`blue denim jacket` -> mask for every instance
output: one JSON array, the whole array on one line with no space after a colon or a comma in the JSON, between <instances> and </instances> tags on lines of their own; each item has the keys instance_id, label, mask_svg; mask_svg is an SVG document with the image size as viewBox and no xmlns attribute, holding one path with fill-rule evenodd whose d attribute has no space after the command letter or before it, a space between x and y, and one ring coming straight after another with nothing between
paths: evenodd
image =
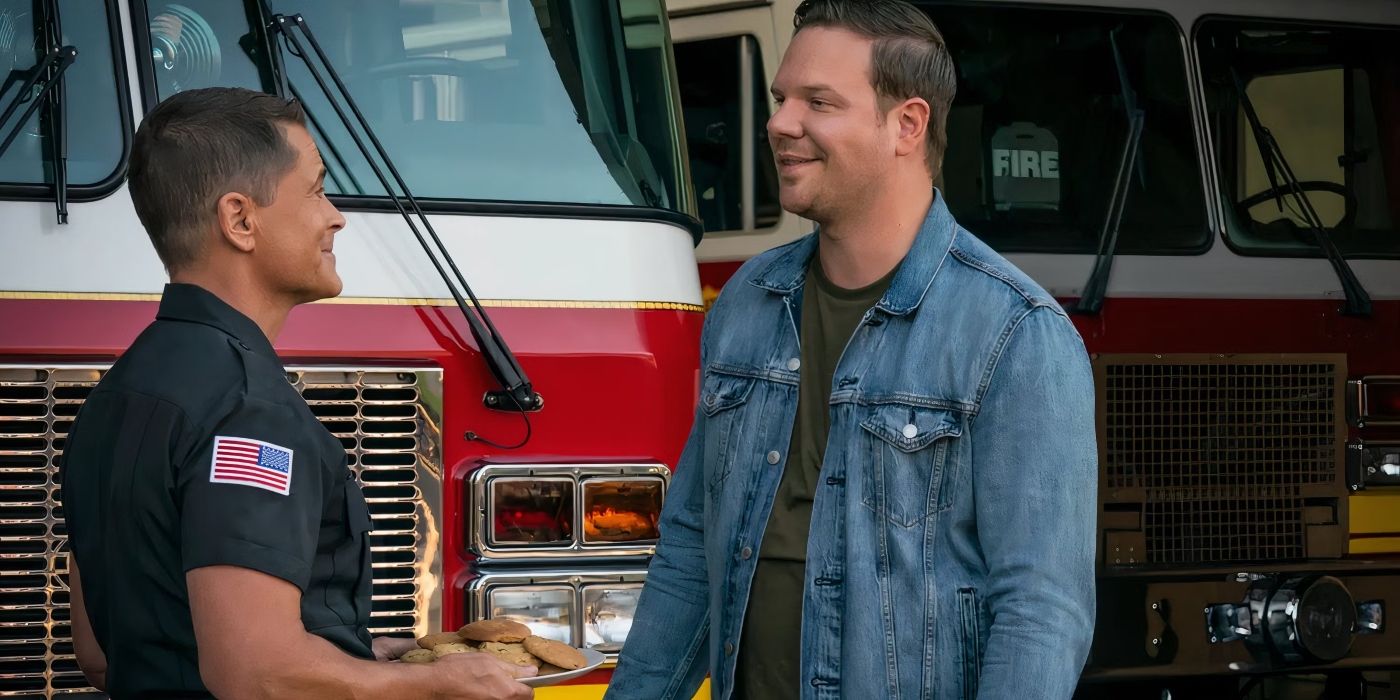
<instances>
[{"instance_id":1,"label":"blue denim jacket","mask_svg":"<svg viewBox=\"0 0 1400 700\"><path fill-rule=\"evenodd\" d=\"M1086 658L1094 625L1094 552L1097 474L1092 373L1082 341L1056 301L1009 262L957 225L939 194L891 286L851 337L832 380L830 437L814 503L808 545L801 642L802 698L987 698L1020 700L1070 697ZM662 513L661 537L631 631L607 696L609 700L690 698L708 671L714 698L730 698L741 631L746 608L759 548L784 463L797 406L800 309L804 277L817 243L814 235L755 257L736 272L707 319L702 341L700 405Z\"/></svg>"}]
</instances>

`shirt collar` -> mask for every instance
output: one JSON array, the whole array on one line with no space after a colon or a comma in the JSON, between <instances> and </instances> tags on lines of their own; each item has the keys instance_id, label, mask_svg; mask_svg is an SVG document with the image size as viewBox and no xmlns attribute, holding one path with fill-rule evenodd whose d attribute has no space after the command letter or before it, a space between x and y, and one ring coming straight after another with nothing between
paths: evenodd
<instances>
[{"instance_id":1,"label":"shirt collar","mask_svg":"<svg viewBox=\"0 0 1400 700\"><path fill-rule=\"evenodd\" d=\"M165 286L157 315L157 319L198 323L215 328L230 336L245 349L274 358L276 354L269 340L257 324L214 294L196 285L177 283L170 283Z\"/></svg>"},{"instance_id":2,"label":"shirt collar","mask_svg":"<svg viewBox=\"0 0 1400 700\"><path fill-rule=\"evenodd\" d=\"M933 202L910 250L906 255L888 289L875 307L894 315L907 315L919 307L951 248L955 237L956 223L947 207L941 192L935 189ZM813 233L793 243L780 253L751 280L751 284L778 294L789 295L803 284L809 263L817 248L818 233Z\"/></svg>"}]
</instances>

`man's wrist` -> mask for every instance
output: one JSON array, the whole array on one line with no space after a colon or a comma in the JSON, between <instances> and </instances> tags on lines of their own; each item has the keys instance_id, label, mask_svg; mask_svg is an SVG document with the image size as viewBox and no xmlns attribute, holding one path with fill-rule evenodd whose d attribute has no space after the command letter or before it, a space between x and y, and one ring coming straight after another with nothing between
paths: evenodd
<instances>
[{"instance_id":1,"label":"man's wrist","mask_svg":"<svg viewBox=\"0 0 1400 700\"><path fill-rule=\"evenodd\" d=\"M430 664L401 664L411 667L415 686L423 688L427 695L428 700L445 700L452 697L445 685L443 679L443 674L434 672Z\"/></svg>"}]
</instances>

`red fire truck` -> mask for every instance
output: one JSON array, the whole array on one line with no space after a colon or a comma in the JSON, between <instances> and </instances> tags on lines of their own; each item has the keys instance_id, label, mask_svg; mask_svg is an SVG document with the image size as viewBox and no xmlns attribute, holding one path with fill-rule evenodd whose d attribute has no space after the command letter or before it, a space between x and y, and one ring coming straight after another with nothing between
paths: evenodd
<instances>
[{"instance_id":1,"label":"red fire truck","mask_svg":"<svg viewBox=\"0 0 1400 700\"><path fill-rule=\"evenodd\" d=\"M373 510L374 633L424 634L485 617L521 619L539 634L615 655L627 635L669 476L691 424L703 303L692 252L701 231L687 174L668 28L660 0L0 0L0 446L0 697L49 697L87 692L69 641L63 511L54 473L67 431L86 394L153 315L165 277L123 188L134 123L161 99L183 89L236 85L299 97L329 170L326 186L350 223L336 241L344 296L295 310L276 344L292 383L345 448ZM599 697L610 672L604 669L571 686L541 690L539 697Z\"/></svg>"},{"instance_id":2,"label":"red fire truck","mask_svg":"<svg viewBox=\"0 0 1400 700\"><path fill-rule=\"evenodd\" d=\"M940 26L957 66L959 85L947 122L949 147L937 185L958 220L1067 303L1094 359L1101 459L1097 633L1081 689L1083 697L1273 697L1288 676L1308 675L1333 697L1360 697L1374 669L1400 668L1400 632L1385 620L1400 603L1400 261L1400 5L1382 0L1042 0L1031 2L916 0ZM772 105L767 86L791 37L796 0L670 0L669 7L697 203L708 233L697 251L707 300L745 258L811 231L811 224L782 211L765 127Z\"/></svg>"}]
</instances>

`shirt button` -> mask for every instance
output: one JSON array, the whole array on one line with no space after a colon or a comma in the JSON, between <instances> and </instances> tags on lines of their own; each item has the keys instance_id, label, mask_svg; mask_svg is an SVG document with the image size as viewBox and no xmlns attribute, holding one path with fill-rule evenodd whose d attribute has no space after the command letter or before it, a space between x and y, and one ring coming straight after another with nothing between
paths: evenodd
<instances>
[{"instance_id":1,"label":"shirt button","mask_svg":"<svg viewBox=\"0 0 1400 700\"><path fill-rule=\"evenodd\" d=\"M753 552L751 547L745 546L741 551L741 555L742 559L747 560L751 558Z\"/></svg>"},{"instance_id":2,"label":"shirt button","mask_svg":"<svg viewBox=\"0 0 1400 700\"><path fill-rule=\"evenodd\" d=\"M770 451L767 455L767 461L770 465L774 465L778 464L779 460L781 459L781 455L776 451Z\"/></svg>"},{"instance_id":3,"label":"shirt button","mask_svg":"<svg viewBox=\"0 0 1400 700\"><path fill-rule=\"evenodd\" d=\"M735 650L733 642L726 642L724 646L724 652L726 656L732 656Z\"/></svg>"},{"instance_id":4,"label":"shirt button","mask_svg":"<svg viewBox=\"0 0 1400 700\"><path fill-rule=\"evenodd\" d=\"M716 397L714 394L710 394L705 397L705 404L709 406L713 406L716 402Z\"/></svg>"},{"instance_id":5,"label":"shirt button","mask_svg":"<svg viewBox=\"0 0 1400 700\"><path fill-rule=\"evenodd\" d=\"M907 424L902 430L903 436L908 439L913 439L918 433L918 428L912 424Z\"/></svg>"},{"instance_id":6,"label":"shirt button","mask_svg":"<svg viewBox=\"0 0 1400 700\"><path fill-rule=\"evenodd\" d=\"M799 358L794 357L788 360L787 365L787 370L797 372L800 367L801 363Z\"/></svg>"}]
</instances>

